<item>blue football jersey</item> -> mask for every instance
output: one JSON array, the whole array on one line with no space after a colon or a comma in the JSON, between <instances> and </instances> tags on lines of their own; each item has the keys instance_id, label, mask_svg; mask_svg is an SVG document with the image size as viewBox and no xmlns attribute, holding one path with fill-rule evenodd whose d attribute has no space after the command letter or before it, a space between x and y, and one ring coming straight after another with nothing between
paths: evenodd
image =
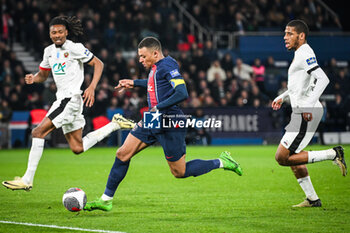
<instances>
[{"instance_id":1,"label":"blue football jersey","mask_svg":"<svg viewBox=\"0 0 350 233\"><path fill-rule=\"evenodd\" d=\"M168 56L158 61L158 62L153 65L148 76L147 89L147 95L148 105L150 109L157 105L159 103L169 98L175 91L177 81L183 81L180 83L184 83L181 75L179 71L179 67L175 59L169 56ZM182 112L180 108L176 105L174 105L161 112L177 113Z\"/></svg>"}]
</instances>

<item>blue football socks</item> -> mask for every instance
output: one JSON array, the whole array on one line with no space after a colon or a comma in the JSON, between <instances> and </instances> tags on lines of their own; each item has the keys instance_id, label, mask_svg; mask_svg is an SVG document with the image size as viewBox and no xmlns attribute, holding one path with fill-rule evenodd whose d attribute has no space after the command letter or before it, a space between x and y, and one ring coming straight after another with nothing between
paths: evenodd
<instances>
[{"instance_id":1,"label":"blue football socks","mask_svg":"<svg viewBox=\"0 0 350 233\"><path fill-rule=\"evenodd\" d=\"M186 163L186 169L185 173L184 178L191 176L195 176L194 177L202 175L207 173L214 169L216 169L220 167L220 160L218 159L210 160L206 160L194 159L196 160L192 160Z\"/></svg>"},{"instance_id":2,"label":"blue football socks","mask_svg":"<svg viewBox=\"0 0 350 233\"><path fill-rule=\"evenodd\" d=\"M115 161L111 169L108 179L106 187L104 194L110 197L113 197L116 190L121 181L123 180L128 170L128 169L130 162L130 161L125 162L121 161L117 156L115 159Z\"/></svg>"}]
</instances>

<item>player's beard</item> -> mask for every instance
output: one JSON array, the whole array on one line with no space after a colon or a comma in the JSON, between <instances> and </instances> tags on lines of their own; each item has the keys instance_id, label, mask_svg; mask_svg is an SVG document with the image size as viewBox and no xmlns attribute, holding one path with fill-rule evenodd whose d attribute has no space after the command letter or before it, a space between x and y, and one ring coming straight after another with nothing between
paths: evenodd
<instances>
[{"instance_id":1,"label":"player's beard","mask_svg":"<svg viewBox=\"0 0 350 233\"><path fill-rule=\"evenodd\" d=\"M294 46L289 49L291 51L296 51L297 49L298 47L299 49L299 35L298 35L295 41Z\"/></svg>"}]
</instances>

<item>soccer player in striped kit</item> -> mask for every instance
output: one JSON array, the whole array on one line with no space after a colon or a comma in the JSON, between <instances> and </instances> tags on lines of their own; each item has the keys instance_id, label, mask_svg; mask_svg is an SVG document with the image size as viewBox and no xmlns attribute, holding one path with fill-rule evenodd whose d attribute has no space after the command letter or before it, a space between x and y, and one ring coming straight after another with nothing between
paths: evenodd
<instances>
[{"instance_id":1,"label":"soccer player in striped kit","mask_svg":"<svg viewBox=\"0 0 350 233\"><path fill-rule=\"evenodd\" d=\"M86 48L80 43L76 43L66 38L69 34L77 36L83 35L83 29L80 21L75 17L57 16L50 21L50 37L53 43L49 46L45 48L42 62L40 64L39 71L34 75L28 73L25 77L26 84L30 84L44 82L48 77L51 71L57 87L56 95L57 99L52 105L46 116L42 121L32 132L32 146L29 154L27 170L22 177L15 177L15 180L1 182L6 187L13 190L24 190L29 191L32 189L34 176L39 162L42 156L45 140L45 136L55 129L62 127L63 132L71 149L75 154L79 154L87 150L114 131L123 128L134 128L134 123L126 119L119 114L114 115L112 121L103 127L82 137L82 131L85 124L85 120L82 114L84 103L87 107L91 107L94 103L95 97L95 89L100 79L104 64ZM94 68L93 77L91 83L83 93L82 96L81 86L84 80L84 64L88 64Z\"/></svg>"},{"instance_id":2,"label":"soccer player in striped kit","mask_svg":"<svg viewBox=\"0 0 350 233\"><path fill-rule=\"evenodd\" d=\"M286 131L277 149L275 158L281 166L290 166L306 196L306 200L292 207L321 207L321 201L317 195L312 184L306 165L307 164L327 160L333 160L340 168L343 176L347 175L347 168L344 156L344 151L342 147L338 146L327 150L315 151L305 151L303 150L308 144L314 135L321 119L324 111L319 99L329 82L328 78L318 64L313 50L307 43L307 38L309 31L308 26L301 20L293 20L286 25L284 38L286 49L295 51L294 58L288 70L288 90L273 100L272 108L277 111L281 106L285 97L289 96L293 112L292 113L290 122L286 127Z\"/></svg>"}]
</instances>

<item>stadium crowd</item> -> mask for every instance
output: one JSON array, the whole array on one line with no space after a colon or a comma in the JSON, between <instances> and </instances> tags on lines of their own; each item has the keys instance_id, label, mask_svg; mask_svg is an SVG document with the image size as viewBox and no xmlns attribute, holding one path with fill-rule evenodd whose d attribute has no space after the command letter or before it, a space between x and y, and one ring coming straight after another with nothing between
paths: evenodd
<instances>
[{"instance_id":1,"label":"stadium crowd","mask_svg":"<svg viewBox=\"0 0 350 233\"><path fill-rule=\"evenodd\" d=\"M297 0L293 1L285 0L246 0L242 1L236 0L227 1L213 0L201 0L189 1L183 0L182 3L201 24L212 30L235 31L242 33L246 31L277 30L284 30L284 26L291 20L296 18L301 19L306 22L309 27L312 31L335 30L341 28L341 24L338 18L333 16L323 8L319 2L314 0Z\"/></svg>"},{"instance_id":2,"label":"stadium crowd","mask_svg":"<svg viewBox=\"0 0 350 233\"><path fill-rule=\"evenodd\" d=\"M92 109L84 109L87 119L106 114L107 109L122 108L126 117L141 119L140 109L147 106L145 91L138 89L121 93L113 91L120 78L147 78L147 71L138 63L137 56L128 56L128 51L136 51L138 41L145 36L151 35L159 38L165 46L164 54L173 56L178 60L190 97L183 103L183 107L199 108L208 107L251 106L257 107L269 106L273 98L286 88L286 68L277 67L273 57L263 60L257 58L252 62L246 62L239 58L235 58L228 52L220 57L210 40L202 44L192 41L189 49L183 50L178 46L189 39L187 29L177 18L176 12L169 8L166 1L85 1L81 4L73 1L56 0L51 3L44 1L28 0L8 1L4 0L2 4L0 56L0 121L9 122L12 111L48 108L55 98L55 84L51 82L45 84L25 85L24 77L27 72L12 50L13 42L20 42L39 62L42 58L43 49L50 44L48 22L58 14L77 15L83 22L85 37L76 39L80 41L105 63L104 71L95 95L96 101ZM339 26L313 1L253 0L239 1L233 0L224 2L216 0L204 1L181 1L198 20L210 28L235 31L252 31L283 24L296 17L303 19L311 26L311 30L320 30L324 27ZM326 94L332 94L334 100L327 105L329 123L334 130L345 130L349 105L350 74L347 66L339 67L336 59L332 59L325 64L321 64L332 83L327 87ZM264 78L272 75L280 79L280 90L271 91ZM84 87L87 87L92 77L91 69L86 66ZM244 16L239 24L239 18Z\"/></svg>"}]
</instances>

